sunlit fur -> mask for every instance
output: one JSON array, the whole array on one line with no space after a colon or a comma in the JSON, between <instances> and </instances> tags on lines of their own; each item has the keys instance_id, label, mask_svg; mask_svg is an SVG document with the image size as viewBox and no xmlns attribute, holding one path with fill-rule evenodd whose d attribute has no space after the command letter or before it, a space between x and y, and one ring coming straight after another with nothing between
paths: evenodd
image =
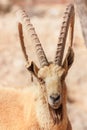
<instances>
[{"instance_id":1,"label":"sunlit fur","mask_svg":"<svg viewBox=\"0 0 87 130\"><path fill-rule=\"evenodd\" d=\"M71 130L71 127L67 116L66 109L66 96L67 98L66 86L64 82L63 80L62 82L61 76L65 73L63 68L53 64L49 66L41 68L38 72L38 77L43 79L45 83L37 82L37 84L36 85L32 85L31 87L23 89L7 88L0 87L0 130ZM48 99L50 94L57 93L57 92L61 93L61 102L63 106L63 118L59 123L55 123L52 116L50 112Z\"/></svg>"},{"instance_id":2,"label":"sunlit fur","mask_svg":"<svg viewBox=\"0 0 87 130\"><path fill-rule=\"evenodd\" d=\"M49 66L45 66L44 68L40 69L38 73L38 77L42 80L42 84L44 88L45 86L47 93L47 98L48 102L52 107L53 104L50 98L50 96L54 96L58 94L59 96L60 94L60 98L59 102L58 102L56 107L58 108L58 107L62 102L63 98L62 100L62 93L63 89L66 89L64 88L63 87L63 78L65 71L62 67L60 67L57 65L52 64ZM55 107L54 105L53 107Z\"/></svg>"}]
</instances>

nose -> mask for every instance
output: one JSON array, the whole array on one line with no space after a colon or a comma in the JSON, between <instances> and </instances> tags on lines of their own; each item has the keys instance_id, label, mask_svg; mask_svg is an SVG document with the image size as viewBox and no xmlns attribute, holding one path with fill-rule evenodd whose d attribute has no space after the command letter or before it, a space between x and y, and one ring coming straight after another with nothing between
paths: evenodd
<instances>
[{"instance_id":1,"label":"nose","mask_svg":"<svg viewBox=\"0 0 87 130\"><path fill-rule=\"evenodd\" d=\"M57 103L60 99L60 94L57 94L50 96L50 100L51 99L53 103Z\"/></svg>"}]
</instances>

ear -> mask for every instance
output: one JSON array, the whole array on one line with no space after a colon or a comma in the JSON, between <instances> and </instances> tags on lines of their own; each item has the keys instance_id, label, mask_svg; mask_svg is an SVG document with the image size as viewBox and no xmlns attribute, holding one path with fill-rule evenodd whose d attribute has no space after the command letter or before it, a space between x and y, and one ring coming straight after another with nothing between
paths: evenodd
<instances>
[{"instance_id":1,"label":"ear","mask_svg":"<svg viewBox=\"0 0 87 130\"><path fill-rule=\"evenodd\" d=\"M38 71L39 69L34 62L31 62L31 64L27 64L26 67L28 70L29 72L30 70L30 74L31 73L36 77L37 77Z\"/></svg>"},{"instance_id":2,"label":"ear","mask_svg":"<svg viewBox=\"0 0 87 130\"><path fill-rule=\"evenodd\" d=\"M71 66L74 60L74 53L72 48L70 47L69 46L68 52L66 56L62 66L63 66L63 67L66 71L67 72Z\"/></svg>"}]
</instances>

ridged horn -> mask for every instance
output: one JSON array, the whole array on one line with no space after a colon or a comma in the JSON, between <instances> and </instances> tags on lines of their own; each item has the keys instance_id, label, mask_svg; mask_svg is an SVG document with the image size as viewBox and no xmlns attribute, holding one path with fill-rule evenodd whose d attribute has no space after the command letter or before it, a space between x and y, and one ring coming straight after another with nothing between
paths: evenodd
<instances>
[{"instance_id":1,"label":"ridged horn","mask_svg":"<svg viewBox=\"0 0 87 130\"><path fill-rule=\"evenodd\" d=\"M17 13L19 17L20 15L21 21L21 22L24 28L30 36L31 38L31 39L35 45L36 52L40 63L41 67L48 66L49 64L43 49L39 39L32 24L31 23L29 18L27 14L24 10L19 10Z\"/></svg>"},{"instance_id":2,"label":"ridged horn","mask_svg":"<svg viewBox=\"0 0 87 130\"><path fill-rule=\"evenodd\" d=\"M55 64L56 64L60 66L62 63L62 62L64 51L65 46L68 32L69 28L69 25L71 29L70 32L70 37L71 39L70 44L71 47L73 39L73 35L74 21L74 7L71 3L70 5L68 5L64 14L63 20L62 24L59 38L57 46L56 56L55 57L55 62L54 60Z\"/></svg>"}]
</instances>

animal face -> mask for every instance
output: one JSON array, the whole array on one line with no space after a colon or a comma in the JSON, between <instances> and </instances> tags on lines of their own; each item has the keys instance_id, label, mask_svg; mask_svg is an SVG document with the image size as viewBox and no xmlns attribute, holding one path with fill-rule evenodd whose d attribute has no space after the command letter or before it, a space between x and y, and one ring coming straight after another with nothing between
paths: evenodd
<instances>
[{"instance_id":1,"label":"animal face","mask_svg":"<svg viewBox=\"0 0 87 130\"><path fill-rule=\"evenodd\" d=\"M41 87L44 87L47 93L47 97L49 105L54 109L58 109L62 102L63 91L65 88L64 86L63 88L64 82L65 77L73 62L74 58L74 54L72 48L69 48L68 52L64 61L62 65L60 66L54 63L52 63L46 66L46 65L42 67L39 69L34 62L30 62L32 63L28 65L27 68L39 81Z\"/></svg>"},{"instance_id":2,"label":"animal face","mask_svg":"<svg viewBox=\"0 0 87 130\"><path fill-rule=\"evenodd\" d=\"M46 66L42 68L38 71L38 79L42 82L39 82L43 85L42 86L46 88L48 102L50 106L54 109L58 109L62 102L62 94L63 84L65 76L65 69L57 65L51 64L48 66Z\"/></svg>"}]
</instances>

